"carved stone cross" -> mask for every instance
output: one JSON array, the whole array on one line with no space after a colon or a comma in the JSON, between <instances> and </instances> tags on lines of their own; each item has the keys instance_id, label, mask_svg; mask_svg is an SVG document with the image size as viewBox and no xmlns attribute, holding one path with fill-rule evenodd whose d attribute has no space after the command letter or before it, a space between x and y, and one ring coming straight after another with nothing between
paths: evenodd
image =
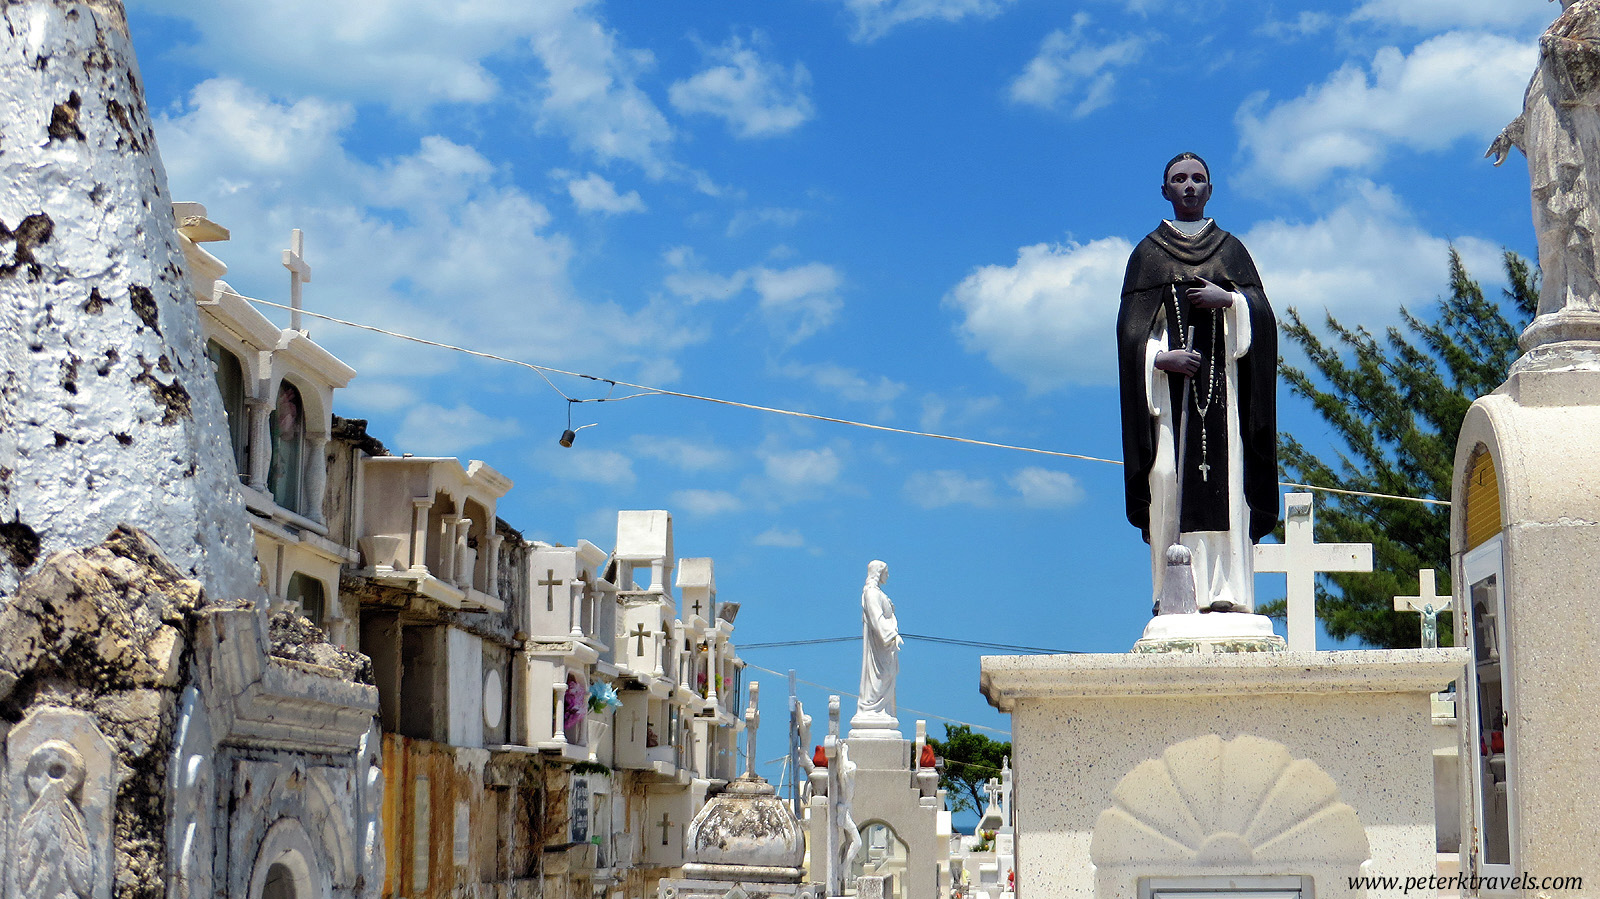
<instances>
[{"instance_id":1,"label":"carved stone cross","mask_svg":"<svg viewBox=\"0 0 1600 899\"><path fill-rule=\"evenodd\" d=\"M662 818L658 826L662 829L662 837L661 846L669 846L669 833L672 822L670 821L669 812L663 810Z\"/></svg>"},{"instance_id":2,"label":"carved stone cross","mask_svg":"<svg viewBox=\"0 0 1600 899\"><path fill-rule=\"evenodd\" d=\"M636 651L636 655L642 658L644 654L643 643L644 638L653 635L644 626L642 623L637 623L634 631L626 635L637 638Z\"/></svg>"},{"instance_id":3,"label":"carved stone cross","mask_svg":"<svg viewBox=\"0 0 1600 899\"><path fill-rule=\"evenodd\" d=\"M693 611L696 616L699 616L701 612L702 604L699 598L697 597L693 605Z\"/></svg>"},{"instance_id":4,"label":"carved stone cross","mask_svg":"<svg viewBox=\"0 0 1600 899\"><path fill-rule=\"evenodd\" d=\"M290 286L291 330L302 331L302 296L301 285L311 281L311 269L304 259L304 245L303 230L294 228L291 237L291 248L282 251L282 263L289 271L291 275Z\"/></svg>"},{"instance_id":5,"label":"carved stone cross","mask_svg":"<svg viewBox=\"0 0 1600 899\"><path fill-rule=\"evenodd\" d=\"M564 583L562 580L553 578L553 569L547 569L547 574L546 579L538 581L537 586L547 586L547 611L553 611L553 588Z\"/></svg>"},{"instance_id":6,"label":"carved stone cross","mask_svg":"<svg viewBox=\"0 0 1600 899\"><path fill-rule=\"evenodd\" d=\"M1436 584L1436 573L1434 569L1424 569L1419 572L1419 596L1394 597L1394 610L1399 611L1410 611L1422 613L1422 644L1424 648L1438 648L1437 618L1439 614L1452 609L1452 597L1448 595L1438 595Z\"/></svg>"},{"instance_id":7,"label":"carved stone cross","mask_svg":"<svg viewBox=\"0 0 1600 899\"><path fill-rule=\"evenodd\" d=\"M1369 572L1373 569L1371 544L1319 544L1315 542L1313 528L1312 494L1308 493L1286 494L1285 542L1281 544L1257 544L1254 553L1256 573L1283 573L1287 574L1288 651L1315 651L1315 578L1319 572Z\"/></svg>"},{"instance_id":8,"label":"carved stone cross","mask_svg":"<svg viewBox=\"0 0 1600 899\"><path fill-rule=\"evenodd\" d=\"M746 742L747 764L746 777L752 779L756 777L755 769L756 759L756 741L759 724L758 696L759 692L759 682L751 681L749 688L749 702L744 716L746 724Z\"/></svg>"}]
</instances>

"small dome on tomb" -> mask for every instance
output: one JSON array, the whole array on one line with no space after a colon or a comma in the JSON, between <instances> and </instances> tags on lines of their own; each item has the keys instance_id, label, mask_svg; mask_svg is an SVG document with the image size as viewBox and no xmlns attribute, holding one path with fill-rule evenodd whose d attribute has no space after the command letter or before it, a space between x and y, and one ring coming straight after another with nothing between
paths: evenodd
<instances>
[{"instance_id":1,"label":"small dome on tomb","mask_svg":"<svg viewBox=\"0 0 1600 899\"><path fill-rule=\"evenodd\" d=\"M762 778L747 775L730 783L722 791L711 796L689 826L687 833L685 876L698 879L768 882L799 882L804 855L804 841L800 825L785 802L777 796L773 787Z\"/></svg>"}]
</instances>

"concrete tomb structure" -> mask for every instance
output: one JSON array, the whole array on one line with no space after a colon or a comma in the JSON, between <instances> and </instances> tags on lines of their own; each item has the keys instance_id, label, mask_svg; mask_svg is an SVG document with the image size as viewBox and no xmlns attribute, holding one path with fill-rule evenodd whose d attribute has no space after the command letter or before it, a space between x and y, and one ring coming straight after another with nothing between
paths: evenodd
<instances>
[{"instance_id":1,"label":"concrete tomb structure","mask_svg":"<svg viewBox=\"0 0 1600 899\"><path fill-rule=\"evenodd\" d=\"M1466 708L1461 735L1463 869L1479 876L1581 876L1589 890L1600 880L1600 765L1592 703L1600 673L1600 618L1593 607L1600 578L1600 390L1600 286L1594 266L1600 239L1600 139L1600 82L1593 77L1600 48L1600 1L1570 2L1540 40L1539 63L1526 93L1523 111L1489 150L1500 158L1517 146L1527 155L1542 281L1537 315L1520 338L1521 355L1504 384L1471 405L1458 438L1451 501L1451 559L1458 641L1469 648L1472 658L1461 690ZM1518 895L1540 896L1537 882Z\"/></svg>"}]
</instances>

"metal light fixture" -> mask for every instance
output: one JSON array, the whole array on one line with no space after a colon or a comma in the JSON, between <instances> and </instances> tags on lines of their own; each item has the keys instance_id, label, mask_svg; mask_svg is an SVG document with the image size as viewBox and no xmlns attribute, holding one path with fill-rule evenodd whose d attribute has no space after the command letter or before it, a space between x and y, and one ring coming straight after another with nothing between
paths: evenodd
<instances>
[{"instance_id":1,"label":"metal light fixture","mask_svg":"<svg viewBox=\"0 0 1600 899\"><path fill-rule=\"evenodd\" d=\"M567 427L559 438L559 442L562 447L570 448L574 443L577 431L596 426L598 422L573 428L571 424L571 413L572 405L583 400L569 398Z\"/></svg>"}]
</instances>

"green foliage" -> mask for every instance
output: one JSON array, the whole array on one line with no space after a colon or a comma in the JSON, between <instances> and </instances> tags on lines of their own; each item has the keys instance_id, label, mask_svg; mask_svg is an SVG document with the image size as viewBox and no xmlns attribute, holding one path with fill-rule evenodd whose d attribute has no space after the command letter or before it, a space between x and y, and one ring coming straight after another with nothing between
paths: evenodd
<instances>
[{"instance_id":1,"label":"green foliage","mask_svg":"<svg viewBox=\"0 0 1600 899\"><path fill-rule=\"evenodd\" d=\"M1325 461L1287 434L1280 434L1280 460L1285 480L1352 490L1440 499L1449 499L1456 439L1470 402L1500 386L1520 352L1516 340L1537 309L1537 277L1525 260L1510 252L1503 254L1508 286L1501 302L1487 300L1452 247L1450 254L1450 295L1440 298L1437 320L1426 323L1402 308L1403 327L1391 327L1380 340L1362 327L1350 328L1327 316L1328 340L1316 335L1291 308L1282 334L1304 351L1318 378L1285 363L1280 371L1291 392L1309 401L1345 447ZM1317 541L1373 543L1373 574L1329 574L1319 577L1317 611L1331 637L1356 637L1369 644L1388 648L1420 646L1420 615L1393 611L1393 596L1416 594L1418 569L1437 569L1440 593L1449 593L1449 507L1319 492L1315 520ZM1440 644L1449 646L1450 617L1440 616ZM1262 605L1261 612L1282 617L1283 601Z\"/></svg>"},{"instance_id":2,"label":"green foliage","mask_svg":"<svg viewBox=\"0 0 1600 899\"><path fill-rule=\"evenodd\" d=\"M939 740L930 736L927 741L945 764L940 774L940 786L948 791L949 808L953 812L970 810L981 813L988 803L982 786L991 778L999 778L1004 761L1011 753L1011 743L995 741L981 734L973 733L969 726L945 724L945 740Z\"/></svg>"}]
</instances>

